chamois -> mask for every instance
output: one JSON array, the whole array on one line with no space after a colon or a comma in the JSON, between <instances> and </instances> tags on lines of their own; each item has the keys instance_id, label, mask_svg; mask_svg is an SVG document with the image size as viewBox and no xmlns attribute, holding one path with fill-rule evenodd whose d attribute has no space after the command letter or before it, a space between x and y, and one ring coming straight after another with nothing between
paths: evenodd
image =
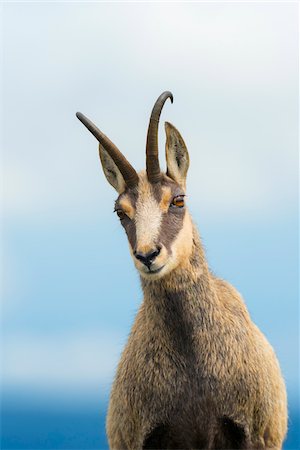
<instances>
[{"instance_id":1,"label":"chamois","mask_svg":"<svg viewBox=\"0 0 300 450\"><path fill-rule=\"evenodd\" d=\"M174 449L281 449L287 428L287 403L285 386L274 351L262 333L252 322L243 300L235 288L210 272L198 234L185 204L186 178L189 165L189 155L184 141L177 129L169 123L165 123L167 173L161 173L158 156L158 125L162 108L168 97L173 104L173 95L167 91L158 98L151 113L146 145L146 171L137 173L116 146L83 114L77 112L77 117L99 141L100 158L106 178L119 194L115 204L115 210L127 235L132 258L140 275L144 298L136 317L126 346L120 360L111 393L107 421L107 433L111 450Z\"/></svg>"}]
</instances>

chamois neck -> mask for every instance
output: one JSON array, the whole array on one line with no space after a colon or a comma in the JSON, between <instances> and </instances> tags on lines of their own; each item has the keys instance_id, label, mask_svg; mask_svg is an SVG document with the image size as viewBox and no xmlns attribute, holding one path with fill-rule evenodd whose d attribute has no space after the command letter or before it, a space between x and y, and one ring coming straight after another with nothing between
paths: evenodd
<instances>
[{"instance_id":1,"label":"chamois neck","mask_svg":"<svg viewBox=\"0 0 300 450\"><path fill-rule=\"evenodd\" d=\"M170 307L170 298L176 299L172 303L174 308L175 304L183 303L185 309L192 309L200 307L204 305L212 304L217 301L214 289L213 282L208 266L197 229L193 225L193 241L192 250L187 260L183 262L169 274L162 278L157 280L149 280L141 279L144 296L144 302L145 306L149 305L151 309L156 307L160 309L164 307L164 303Z\"/></svg>"},{"instance_id":2,"label":"chamois neck","mask_svg":"<svg viewBox=\"0 0 300 450\"><path fill-rule=\"evenodd\" d=\"M180 265L167 276L155 281L142 280L142 285L144 293L143 309L154 333L158 330L159 339L163 339L165 343L177 349L180 354L191 354L191 348L193 348L193 338L194 332L200 328L212 328L213 324L217 322L217 317L219 308L216 308L218 300L214 290L214 283L208 267L197 231L194 228L194 235L192 251L186 264Z\"/></svg>"}]
</instances>

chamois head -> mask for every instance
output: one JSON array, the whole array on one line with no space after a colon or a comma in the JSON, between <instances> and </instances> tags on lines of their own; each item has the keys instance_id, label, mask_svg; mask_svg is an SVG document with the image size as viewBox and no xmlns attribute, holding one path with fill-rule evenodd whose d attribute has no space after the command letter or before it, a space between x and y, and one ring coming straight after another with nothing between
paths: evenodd
<instances>
[{"instance_id":1,"label":"chamois head","mask_svg":"<svg viewBox=\"0 0 300 450\"><path fill-rule=\"evenodd\" d=\"M158 128L161 111L165 102L169 97L173 103L173 95L168 91L161 94L153 108L148 129L146 148L146 171L137 173L119 150L94 124L81 113L76 114L79 119L99 141L99 154L104 173L108 181L115 189L119 195L115 203L115 210L126 232L132 257L136 267L142 276L148 279L157 279L169 273L180 264L184 263L190 254L192 246L192 226L191 219L185 207L185 195L186 177L189 165L189 155L183 139L177 129L169 123L165 122L167 173L161 173L158 156Z\"/></svg>"}]
</instances>

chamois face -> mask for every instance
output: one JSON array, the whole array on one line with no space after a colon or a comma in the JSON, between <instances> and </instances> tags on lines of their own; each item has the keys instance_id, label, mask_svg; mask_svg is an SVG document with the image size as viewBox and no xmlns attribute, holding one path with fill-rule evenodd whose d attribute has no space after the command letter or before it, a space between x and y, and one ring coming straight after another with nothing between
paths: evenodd
<instances>
[{"instance_id":1,"label":"chamois face","mask_svg":"<svg viewBox=\"0 0 300 450\"><path fill-rule=\"evenodd\" d=\"M167 172L165 174L160 171L158 153L158 126L162 107L168 98L173 102L172 92L166 91L160 95L153 108L151 115L148 129L146 149L146 171L138 174L114 144L88 119L82 113L77 113L78 118L99 141L99 154L104 173L108 181L115 189L120 194L115 204L115 210L126 232L130 247L131 254L136 267L142 276L149 279L156 279L166 275L179 265L187 261L192 249L192 227L191 220L185 205L185 195L186 177L189 164L189 155L182 137L176 128L169 123L165 123Z\"/></svg>"},{"instance_id":2,"label":"chamois face","mask_svg":"<svg viewBox=\"0 0 300 450\"><path fill-rule=\"evenodd\" d=\"M139 177L139 182L135 190L127 190L120 195L115 204L115 210L128 237L130 252L136 267L142 276L149 279L157 279L167 274L185 260L190 253L192 242L192 229L191 220L185 204L185 188L166 175L162 174L161 182L153 184L148 181L146 172L140 172Z\"/></svg>"}]
</instances>

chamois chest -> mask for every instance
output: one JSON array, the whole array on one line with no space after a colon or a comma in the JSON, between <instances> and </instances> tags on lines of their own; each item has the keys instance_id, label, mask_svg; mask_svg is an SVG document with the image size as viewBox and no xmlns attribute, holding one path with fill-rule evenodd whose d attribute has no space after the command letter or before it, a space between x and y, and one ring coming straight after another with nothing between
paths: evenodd
<instances>
[{"instance_id":1,"label":"chamois chest","mask_svg":"<svg viewBox=\"0 0 300 450\"><path fill-rule=\"evenodd\" d=\"M144 386L140 393L148 404L153 401L157 408L176 408L178 404L185 404L192 410L199 408L199 400L202 400L201 411L205 402L212 403L216 391L220 389L224 390L224 384L228 384L226 392L237 389L243 379L243 356L247 350L249 340L243 326L238 326L243 317L237 317L237 323L232 325L226 315L226 311L214 311L208 301L193 302L189 293L178 292L170 294L166 293L150 305L144 302L134 325L128 346L130 354L129 360L134 363L133 377ZM193 404L197 398L197 405Z\"/></svg>"},{"instance_id":2,"label":"chamois chest","mask_svg":"<svg viewBox=\"0 0 300 450\"><path fill-rule=\"evenodd\" d=\"M224 339L228 339L226 335L226 327L220 327L206 307L206 314L199 305L197 310L187 310L184 306L182 297L169 299L168 307L160 308L166 299L161 300L158 315L144 304L139 312L122 359L126 365L122 367L124 396L128 405L134 405L133 415L138 410L138 420L143 421L143 416L150 423L152 417L156 419L153 425L163 426L164 434L171 436L176 435L176 442L184 448L189 442L190 448L202 448L207 445L208 435L198 430L206 430L221 417L227 417L232 409L231 403L238 397L242 399L240 404L246 403L249 392L247 392L247 379L232 369L232 363L236 355L229 349L233 347L231 343L224 349ZM234 334L231 329L232 340L237 338ZM132 386L139 386L137 391Z\"/></svg>"}]
</instances>

